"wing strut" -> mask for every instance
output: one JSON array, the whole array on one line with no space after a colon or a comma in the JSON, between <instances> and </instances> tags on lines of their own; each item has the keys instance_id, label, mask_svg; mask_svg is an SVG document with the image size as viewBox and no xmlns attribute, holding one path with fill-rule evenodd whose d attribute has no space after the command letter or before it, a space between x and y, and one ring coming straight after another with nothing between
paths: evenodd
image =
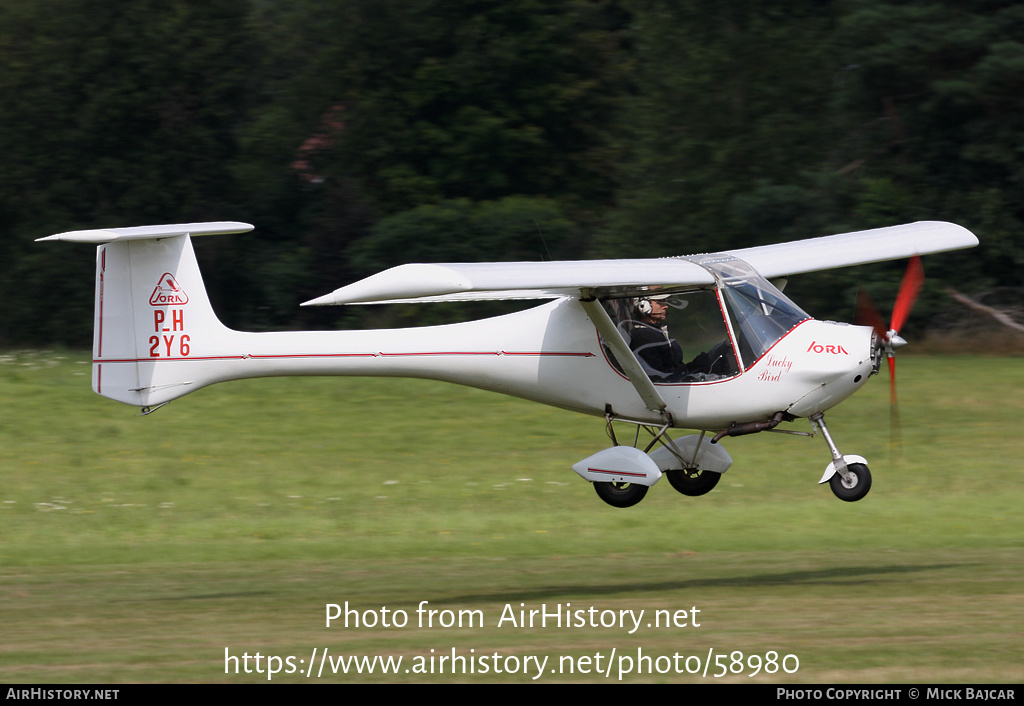
<instances>
[{"instance_id":1,"label":"wing strut","mask_svg":"<svg viewBox=\"0 0 1024 706\"><path fill-rule=\"evenodd\" d=\"M581 298L579 301L596 327L604 343L609 347L633 386L650 411L666 414L667 403L663 399L632 353L621 334L600 302L595 298Z\"/></svg>"}]
</instances>

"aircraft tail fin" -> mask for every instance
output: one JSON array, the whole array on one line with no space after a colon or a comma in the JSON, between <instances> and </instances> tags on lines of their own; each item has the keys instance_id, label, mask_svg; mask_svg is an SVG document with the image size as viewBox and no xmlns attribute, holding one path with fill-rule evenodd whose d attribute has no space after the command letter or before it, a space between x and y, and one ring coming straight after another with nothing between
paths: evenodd
<instances>
[{"instance_id":1,"label":"aircraft tail fin","mask_svg":"<svg viewBox=\"0 0 1024 706\"><path fill-rule=\"evenodd\" d=\"M193 250L190 235L249 232L254 227L246 223L218 222L75 231L39 239L97 244L93 352L93 390L100 395L135 406L151 407L181 396L210 382L196 378L204 366L195 363L216 358L216 351L229 330L218 320L211 306Z\"/></svg>"}]
</instances>

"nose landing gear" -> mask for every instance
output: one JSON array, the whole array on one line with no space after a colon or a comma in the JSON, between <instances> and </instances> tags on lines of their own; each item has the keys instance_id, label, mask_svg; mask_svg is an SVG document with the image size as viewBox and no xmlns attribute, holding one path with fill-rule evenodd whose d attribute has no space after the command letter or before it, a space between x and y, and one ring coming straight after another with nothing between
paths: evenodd
<instances>
[{"instance_id":1,"label":"nose landing gear","mask_svg":"<svg viewBox=\"0 0 1024 706\"><path fill-rule=\"evenodd\" d=\"M841 500L848 502L853 502L862 499L869 492L871 485L871 477L866 458L854 455L844 455L839 452L825 424L823 412L810 416L810 422L819 429L826 441L832 454L833 460L828 466L819 483L829 482L832 493Z\"/></svg>"}]
</instances>

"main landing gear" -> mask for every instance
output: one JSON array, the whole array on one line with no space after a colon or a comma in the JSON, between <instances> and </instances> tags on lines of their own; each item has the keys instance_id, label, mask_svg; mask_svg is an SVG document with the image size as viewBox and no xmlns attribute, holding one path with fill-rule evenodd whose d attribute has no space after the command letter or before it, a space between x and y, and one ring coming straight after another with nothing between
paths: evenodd
<instances>
[{"instance_id":1,"label":"main landing gear","mask_svg":"<svg viewBox=\"0 0 1024 706\"><path fill-rule=\"evenodd\" d=\"M671 426L670 419L659 425L616 417L609 411L606 416L607 430L615 446L603 450L574 465L573 469L586 480L590 481L599 497L608 504L618 508L630 507L640 502L655 483L664 475L675 490L684 495L694 497L708 494L718 483L722 474L733 462L725 450L708 440L707 432L673 439L666 435ZM612 422L630 423L636 428L631 443L620 445L612 426ZM652 436L646 444L641 443L641 428Z\"/></svg>"},{"instance_id":2,"label":"main landing gear","mask_svg":"<svg viewBox=\"0 0 1024 706\"><path fill-rule=\"evenodd\" d=\"M872 481L866 460L860 456L840 454L824 422L824 413L818 413L810 417L810 421L821 432L827 443L831 452L833 459L818 484L829 482L830 487L835 496L844 501L853 502L862 499L870 491Z\"/></svg>"}]
</instances>

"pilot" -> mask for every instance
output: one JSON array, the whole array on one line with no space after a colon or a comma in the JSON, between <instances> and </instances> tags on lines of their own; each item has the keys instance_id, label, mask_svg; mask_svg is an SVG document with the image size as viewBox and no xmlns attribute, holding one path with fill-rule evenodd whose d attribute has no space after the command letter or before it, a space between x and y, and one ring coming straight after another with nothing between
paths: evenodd
<instances>
[{"instance_id":1,"label":"pilot","mask_svg":"<svg viewBox=\"0 0 1024 706\"><path fill-rule=\"evenodd\" d=\"M630 336L630 347L651 379L655 381L679 381L686 375L687 369L680 344L669 335L665 321L668 307L667 302L668 294L634 299L638 318L631 321Z\"/></svg>"}]
</instances>

